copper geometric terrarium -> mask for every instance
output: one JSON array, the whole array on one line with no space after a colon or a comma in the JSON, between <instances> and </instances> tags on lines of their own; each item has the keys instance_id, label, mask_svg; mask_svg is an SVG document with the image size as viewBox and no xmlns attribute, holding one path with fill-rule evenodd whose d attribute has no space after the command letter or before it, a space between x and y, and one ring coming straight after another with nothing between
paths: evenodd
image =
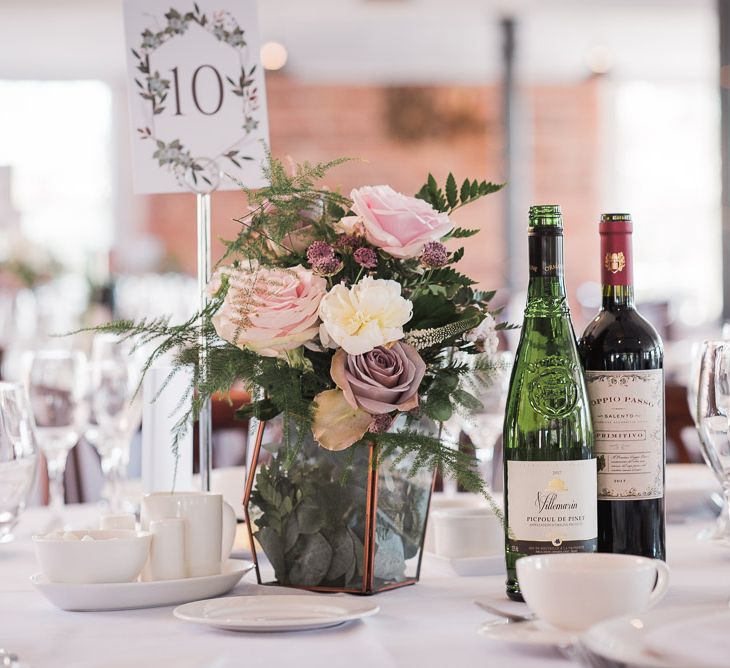
<instances>
[{"instance_id":1,"label":"copper geometric terrarium","mask_svg":"<svg viewBox=\"0 0 730 668\"><path fill-rule=\"evenodd\" d=\"M419 578L423 545L434 477L433 473L421 470L411 475L412 457L396 463L393 456L374 465L374 446L356 446L340 453L322 449L311 436L297 438L285 433L281 419L276 418L267 422L252 420L251 439L254 445L244 495L244 510L259 584L267 579L259 550L263 550L274 572L274 579L268 583L317 591L371 594L416 583Z\"/></svg>"}]
</instances>

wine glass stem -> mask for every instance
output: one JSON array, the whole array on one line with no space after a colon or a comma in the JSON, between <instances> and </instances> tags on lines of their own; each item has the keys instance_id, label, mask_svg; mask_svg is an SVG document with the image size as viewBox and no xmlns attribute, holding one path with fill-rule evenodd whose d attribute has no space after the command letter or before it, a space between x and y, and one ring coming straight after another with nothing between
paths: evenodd
<instances>
[{"instance_id":1,"label":"wine glass stem","mask_svg":"<svg viewBox=\"0 0 730 668\"><path fill-rule=\"evenodd\" d=\"M60 516L64 503L64 478L67 456L67 452L62 453L48 457L47 461L49 482L49 486L50 506L54 515Z\"/></svg>"}]
</instances>

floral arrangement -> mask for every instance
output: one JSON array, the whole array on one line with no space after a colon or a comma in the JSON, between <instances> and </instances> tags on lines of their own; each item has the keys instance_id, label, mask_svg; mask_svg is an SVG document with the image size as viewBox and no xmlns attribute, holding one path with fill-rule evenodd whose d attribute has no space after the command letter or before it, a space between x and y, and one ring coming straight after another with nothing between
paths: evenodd
<instances>
[{"instance_id":1,"label":"floral arrangement","mask_svg":"<svg viewBox=\"0 0 730 668\"><path fill-rule=\"evenodd\" d=\"M469 490L484 491L484 482L475 470L473 457L416 428L423 417L443 424L457 411L481 407L473 392L473 377L487 378L497 331L506 325L497 324L489 304L494 294L476 289L474 280L455 269L465 249L448 250L445 241L472 236L477 231L458 227L453 220L456 210L500 189L502 185L467 179L459 186L451 173L442 189L431 175L415 197L403 195L386 186L358 187L347 196L317 185L329 169L343 161L298 165L291 174L280 161L270 158L266 171L270 186L255 191L244 189L251 209L240 219L240 234L230 242L209 284L209 306L184 325L170 326L166 320L112 323L104 328L157 344L150 361L173 350L177 365L194 368L192 411L196 416L203 402L217 392L226 393L239 381L251 392L252 401L238 409L239 417L267 420L282 416L284 447L292 459L307 436L329 451L355 450L362 444L374 445L382 457L415 455L413 470L441 467ZM205 369L199 366L200 337L208 347ZM188 414L178 424L181 431L191 422ZM399 415L406 426L390 429Z\"/></svg>"}]
</instances>

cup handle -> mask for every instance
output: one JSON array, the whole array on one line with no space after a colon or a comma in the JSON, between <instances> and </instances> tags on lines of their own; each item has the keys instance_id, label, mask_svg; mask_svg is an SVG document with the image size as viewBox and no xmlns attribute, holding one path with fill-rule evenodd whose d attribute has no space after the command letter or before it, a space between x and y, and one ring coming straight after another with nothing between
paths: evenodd
<instances>
[{"instance_id":1,"label":"cup handle","mask_svg":"<svg viewBox=\"0 0 730 668\"><path fill-rule=\"evenodd\" d=\"M232 506L223 500L222 508L223 510L222 523L222 536L221 557L224 562L229 557L233 549L235 539L237 523L236 514Z\"/></svg>"},{"instance_id":2,"label":"cup handle","mask_svg":"<svg viewBox=\"0 0 730 668\"><path fill-rule=\"evenodd\" d=\"M654 564L657 574L657 579L653 590L650 595L648 602L648 608L652 607L662 600L667 592L670 581L670 569L664 561L655 558Z\"/></svg>"}]
</instances>

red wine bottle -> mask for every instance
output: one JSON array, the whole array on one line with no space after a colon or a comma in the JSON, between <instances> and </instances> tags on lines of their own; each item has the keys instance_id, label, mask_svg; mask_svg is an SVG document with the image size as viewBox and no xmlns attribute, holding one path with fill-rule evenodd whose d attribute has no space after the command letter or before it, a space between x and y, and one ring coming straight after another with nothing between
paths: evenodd
<instances>
[{"instance_id":1,"label":"red wine bottle","mask_svg":"<svg viewBox=\"0 0 730 668\"><path fill-rule=\"evenodd\" d=\"M578 346L585 371L589 401L595 436L595 449L598 465L598 551L638 555L665 560L665 513L664 509L665 433L663 347L658 332L635 310L632 268L632 222L629 214L603 214L600 226L603 297L601 311L587 327Z\"/></svg>"}]
</instances>

